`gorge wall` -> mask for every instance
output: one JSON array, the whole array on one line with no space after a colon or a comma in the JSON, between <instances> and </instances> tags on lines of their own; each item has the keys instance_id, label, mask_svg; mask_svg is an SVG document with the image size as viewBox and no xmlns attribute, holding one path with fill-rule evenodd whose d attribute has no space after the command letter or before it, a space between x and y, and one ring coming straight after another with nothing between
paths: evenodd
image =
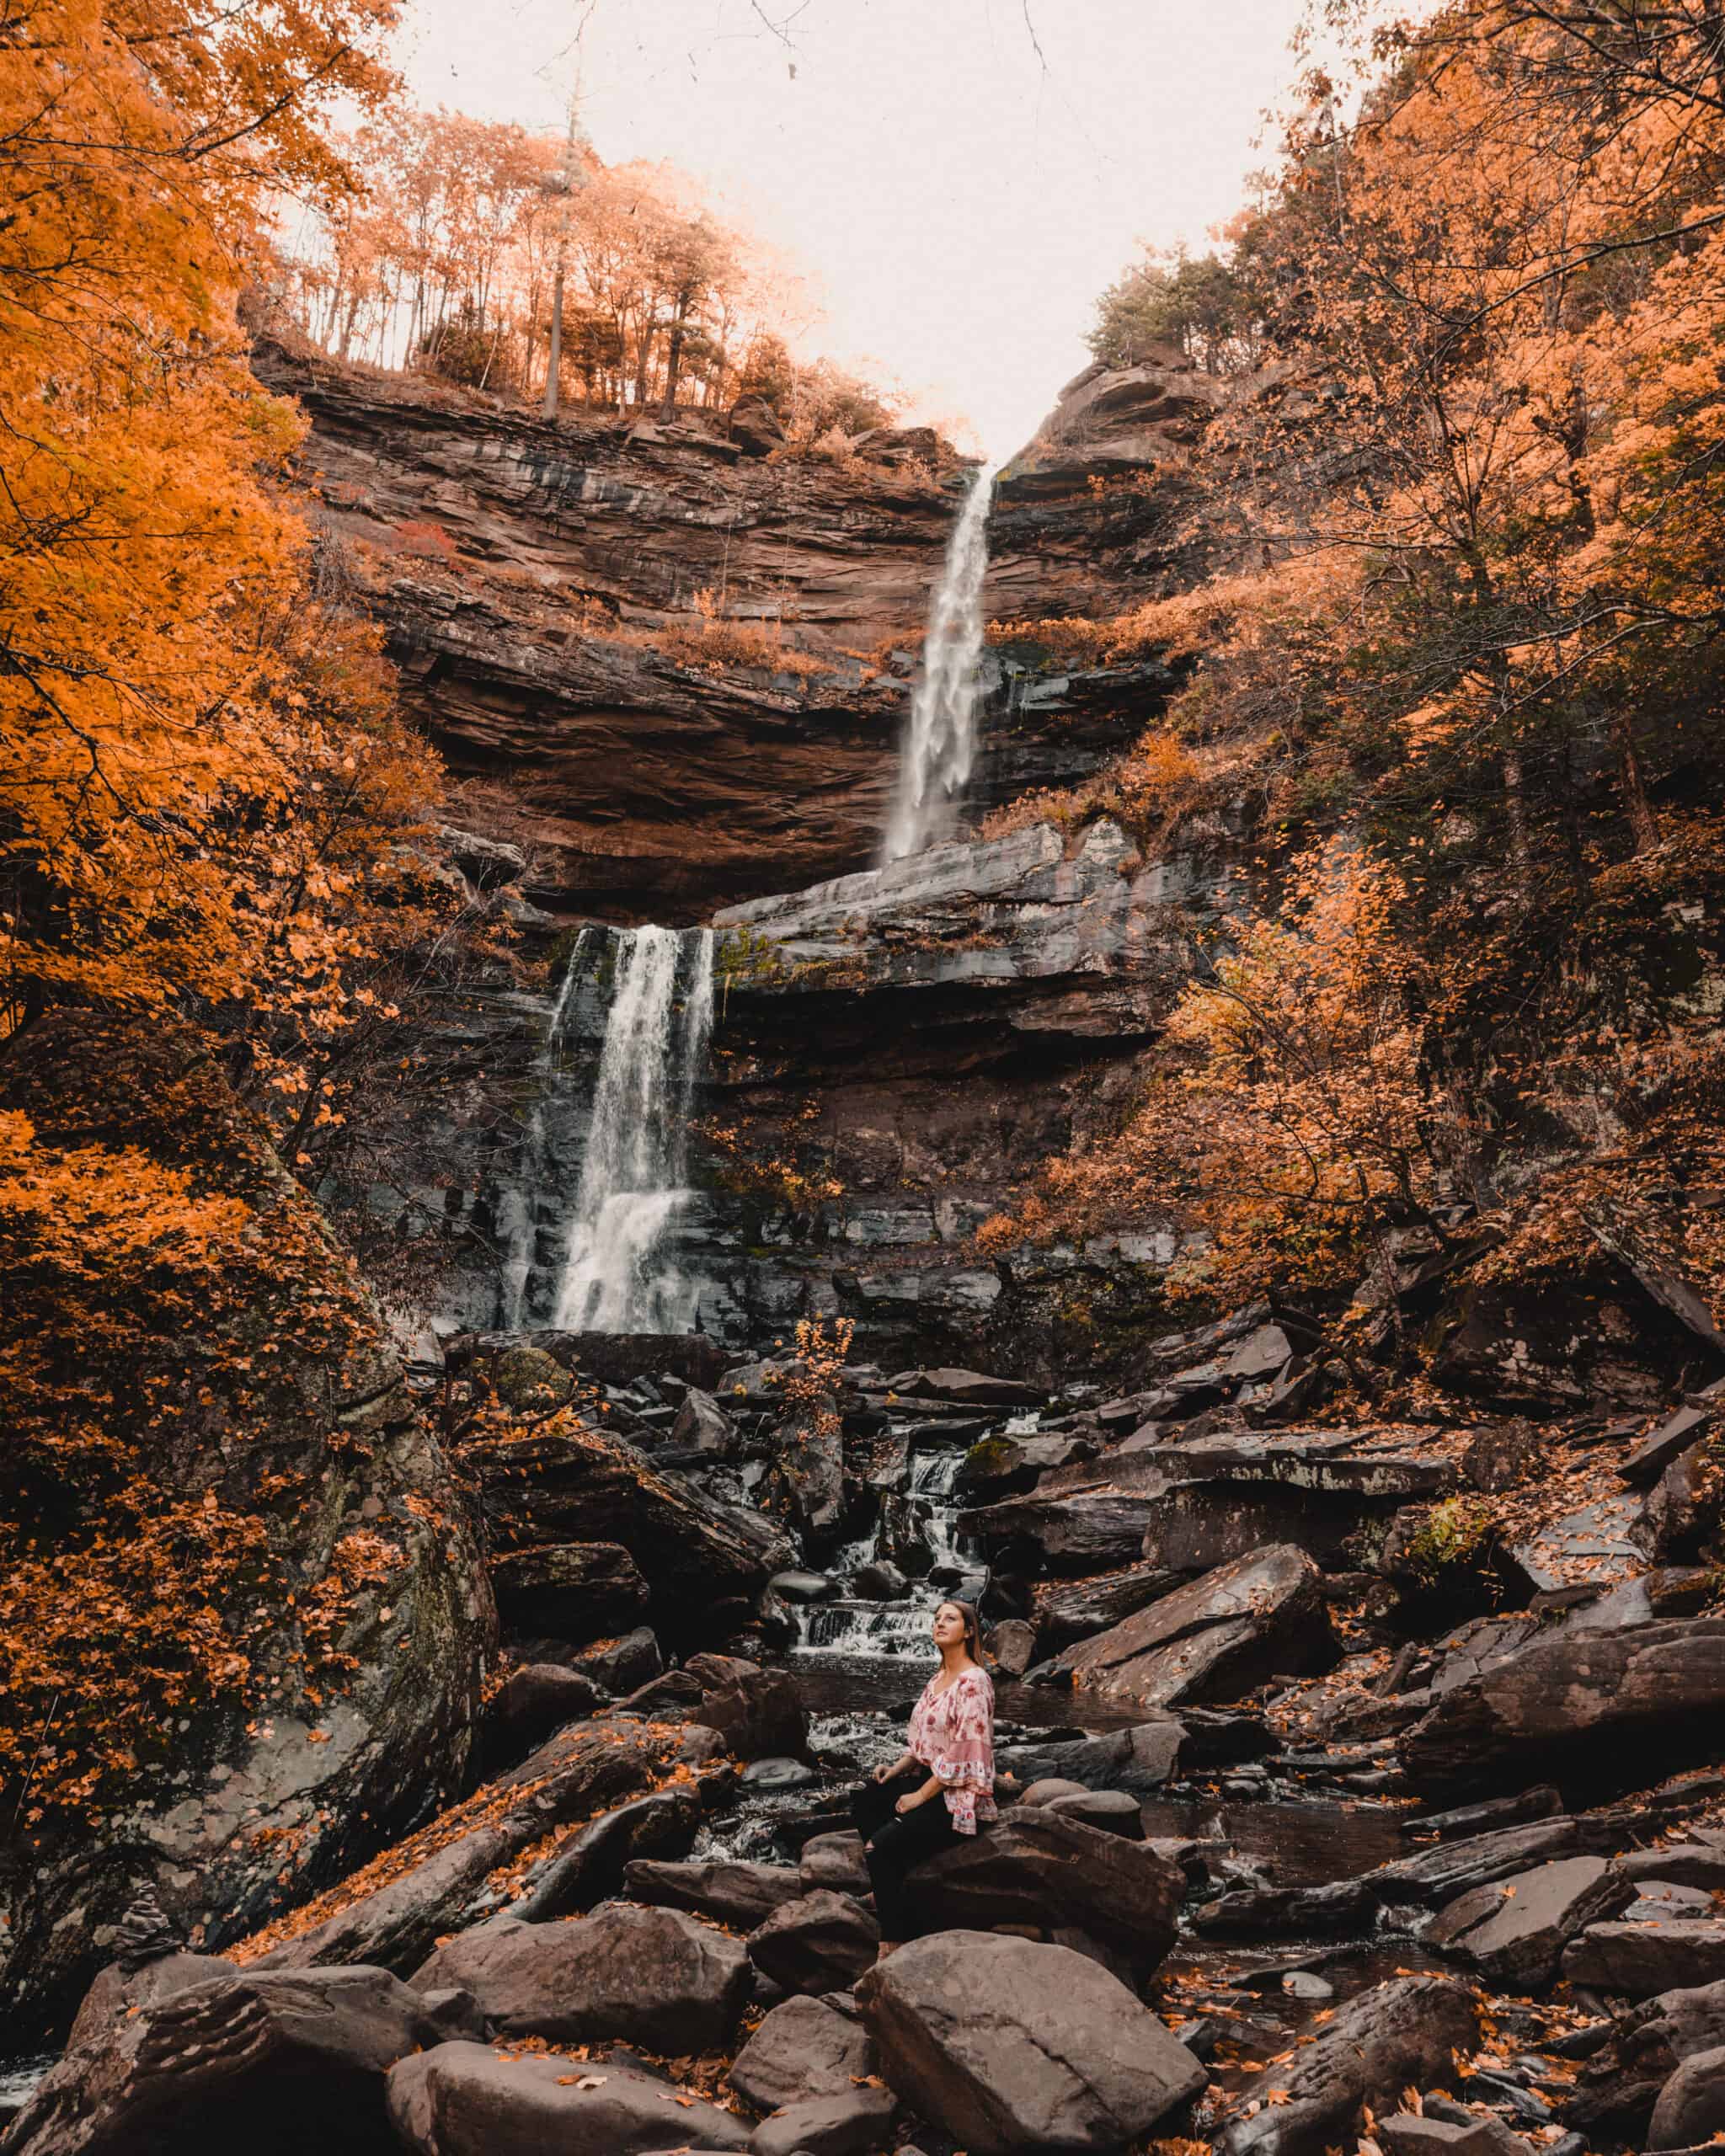
<instances>
[{"instance_id":1,"label":"gorge wall","mask_svg":"<svg viewBox=\"0 0 1725 2156\"><path fill-rule=\"evenodd\" d=\"M926 430L877 434L840 463L795 456L686 417L669 426L591 414L551 424L475 396L301 361L270 347L263 368L312 422L303 456L332 555L382 617L408 707L472 791L454 812L480 828L456 853L475 880L514 879L524 924L517 975L425 1015L452 1043L457 1075L440 1147L449 1183L415 1198L456 1229L462 1261L433 1315L477 1325L549 1317L553 1267L579 1170L617 947L584 938L564 1038L547 1053L550 1019L579 924L713 921L718 931L712 1076L697 1103L697 1203L681 1222L676 1261L701 1282L702 1323L738 1340L819 1310L846 1313L883 1356L991 1352L999 1366L1048 1371L1107 1354L1110 1327L1140 1321L1173 1247L1168 1230L1010 1262L978 1256L974 1233L1036 1165L1108 1113L1185 974L1188 932L1231 905L1231 846L1147 867L1114 825L1068 841L1047 825L964 841L873 874L931 589L967 472ZM1216 403L1215 385L1170 354L1168 365L1080 376L1040 437L1001 472L991 524L986 612L1111 611L1194 570L1181 529L1182 477ZM1033 789L1078 783L1138 738L1171 686L1158 662L1073 670L1011 645L991 655L972 819ZM724 632L735 626L792 647L786 659ZM377 1232L392 1232L400 1198L377 1193ZM724 610L714 627L691 610L702 591Z\"/></svg>"}]
</instances>

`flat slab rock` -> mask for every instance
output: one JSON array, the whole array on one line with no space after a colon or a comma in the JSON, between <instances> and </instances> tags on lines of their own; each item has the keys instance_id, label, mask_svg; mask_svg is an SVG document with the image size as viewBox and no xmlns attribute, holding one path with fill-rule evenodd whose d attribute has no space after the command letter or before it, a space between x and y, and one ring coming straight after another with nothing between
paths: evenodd
<instances>
[{"instance_id":1,"label":"flat slab rock","mask_svg":"<svg viewBox=\"0 0 1725 2156\"><path fill-rule=\"evenodd\" d=\"M445 2044L403 2059L391 2072L387 2086L388 2116L403 2147L421 2156L657 2156L657 2152L687 2150L740 2151L750 2146L750 2128L733 2114L681 2093L675 2085L634 2068L607 2063L589 2065L566 2057L511 2056L507 2047L464 2042Z\"/></svg>"},{"instance_id":2,"label":"flat slab rock","mask_svg":"<svg viewBox=\"0 0 1725 2156\"><path fill-rule=\"evenodd\" d=\"M962 1929L946 1932L905 1945L868 1971L857 1988L858 2002L889 2088L974 2156L1018 2156L1018 2151L1111 2151L1141 2135L1204 2087L1208 2075L1192 2053L1119 1982L1090 1960L1060 1947Z\"/></svg>"},{"instance_id":3,"label":"flat slab rock","mask_svg":"<svg viewBox=\"0 0 1725 2156\"><path fill-rule=\"evenodd\" d=\"M1725 1979L1725 1919L1674 1919L1651 1924L1607 1923L1595 1924L1570 1943L1563 1955L1562 1968L1565 1980L1601 1992L1641 1999L1674 1989L1699 1988Z\"/></svg>"},{"instance_id":4,"label":"flat slab rock","mask_svg":"<svg viewBox=\"0 0 1725 2156\"><path fill-rule=\"evenodd\" d=\"M1566 1759L1598 1775L1618 1761L1623 1782L1632 1784L1651 1746L1673 1757L1710 1757L1725 1704L1725 1618L1703 1617L1632 1625L1622 1630L1576 1632L1530 1645L1443 1694L1429 1713L1397 1739L1399 1762L1415 1788L1458 1796L1509 1781L1546 1779Z\"/></svg>"},{"instance_id":5,"label":"flat slab rock","mask_svg":"<svg viewBox=\"0 0 1725 2156\"><path fill-rule=\"evenodd\" d=\"M457 1987L471 1993L493 2031L577 2042L619 2037L668 2056L718 2048L728 2040L740 2019L751 1983L747 1955L740 1941L679 1911L613 1903L590 1916L535 1924L501 1917L457 1935L415 1972L411 1982L421 1993Z\"/></svg>"},{"instance_id":6,"label":"flat slab rock","mask_svg":"<svg viewBox=\"0 0 1725 2156\"><path fill-rule=\"evenodd\" d=\"M625 1865L623 1875L624 1891L635 1901L685 1912L744 1929L754 1929L774 1912L808 1892L808 1884L790 1866L734 1860L668 1862L639 1858Z\"/></svg>"},{"instance_id":7,"label":"flat slab rock","mask_svg":"<svg viewBox=\"0 0 1725 2156\"><path fill-rule=\"evenodd\" d=\"M1316 1668L1334 1656L1334 1641L1322 1596L1318 1568L1302 1550L1284 1543L1262 1549L1204 1576L1097 1636L1067 1651L1056 1662L1081 1689L1153 1707L1167 1707L1181 1700L1233 1697L1274 1673Z\"/></svg>"},{"instance_id":8,"label":"flat slab rock","mask_svg":"<svg viewBox=\"0 0 1725 2156\"><path fill-rule=\"evenodd\" d=\"M1426 1934L1427 1942L1463 1958L1499 1988L1520 1992L1541 1988L1554 1978L1564 1946L1589 1924L1612 1918L1634 1898L1635 1888L1601 1856L1583 1855L1562 1859L1475 1889L1444 1908Z\"/></svg>"}]
</instances>

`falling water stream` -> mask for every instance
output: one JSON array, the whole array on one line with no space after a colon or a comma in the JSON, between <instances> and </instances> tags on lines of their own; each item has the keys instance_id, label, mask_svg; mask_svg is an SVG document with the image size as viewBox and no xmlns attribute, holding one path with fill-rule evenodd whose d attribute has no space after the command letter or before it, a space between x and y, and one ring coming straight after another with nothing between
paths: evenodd
<instances>
[{"instance_id":1,"label":"falling water stream","mask_svg":"<svg viewBox=\"0 0 1725 2156\"><path fill-rule=\"evenodd\" d=\"M917 854L945 835L969 778L975 759L985 633L981 592L987 560L986 526L996 475L992 465L979 469L957 520L931 606L920 678L914 691L894 803L882 852L887 863Z\"/></svg>"},{"instance_id":2,"label":"falling water stream","mask_svg":"<svg viewBox=\"0 0 1725 2156\"><path fill-rule=\"evenodd\" d=\"M685 1331L692 1324L698 1289L665 1255L669 1232L691 1195L686 1187L687 1129L694 1086L705 1062L713 1017L713 931L644 926L618 934L617 972L579 1183L566 1229L553 1322L561 1329L627 1333Z\"/></svg>"}]
</instances>

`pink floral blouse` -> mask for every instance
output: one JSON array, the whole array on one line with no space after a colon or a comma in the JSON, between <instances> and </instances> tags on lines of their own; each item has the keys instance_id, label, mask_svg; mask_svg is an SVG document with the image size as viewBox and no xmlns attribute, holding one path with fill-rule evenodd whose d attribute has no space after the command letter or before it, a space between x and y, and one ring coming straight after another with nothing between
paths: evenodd
<instances>
[{"instance_id":1,"label":"pink floral blouse","mask_svg":"<svg viewBox=\"0 0 1725 2156\"><path fill-rule=\"evenodd\" d=\"M998 1816L992 1793L995 1774L993 1741L994 1695L992 1683L985 1671L968 1668L945 1691L937 1691L943 1673L931 1679L913 1710L909 1727L909 1750L943 1784L943 1798L956 1831L970 1835Z\"/></svg>"}]
</instances>

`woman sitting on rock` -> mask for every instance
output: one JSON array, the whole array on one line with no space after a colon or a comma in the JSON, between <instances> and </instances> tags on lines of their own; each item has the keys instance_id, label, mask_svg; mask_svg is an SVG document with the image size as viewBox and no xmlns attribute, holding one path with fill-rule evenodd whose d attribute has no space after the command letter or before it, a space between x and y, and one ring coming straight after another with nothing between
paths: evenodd
<instances>
[{"instance_id":1,"label":"woman sitting on rock","mask_svg":"<svg viewBox=\"0 0 1725 2156\"><path fill-rule=\"evenodd\" d=\"M943 1602L934 1614L932 1633L942 1665L925 1689L910 1719L908 1749L896 1762L878 1768L854 1799L853 1817L868 1845L866 1854L884 1949L909 1939L915 1927L904 1882L915 1866L994 1820L993 1684L980 1663L980 1626L972 1605L957 1600Z\"/></svg>"}]
</instances>

